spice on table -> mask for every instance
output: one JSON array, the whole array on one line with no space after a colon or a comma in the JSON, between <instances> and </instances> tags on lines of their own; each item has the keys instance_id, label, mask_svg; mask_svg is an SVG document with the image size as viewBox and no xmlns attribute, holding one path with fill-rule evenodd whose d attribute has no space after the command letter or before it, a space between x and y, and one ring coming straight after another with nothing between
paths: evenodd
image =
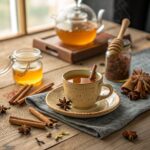
<instances>
[{"instance_id":1,"label":"spice on table","mask_svg":"<svg viewBox=\"0 0 150 150\"><path fill-rule=\"evenodd\" d=\"M57 121L44 115L32 107L29 107L29 112L35 116L40 120L44 122L45 122L48 127L53 127L54 123L58 122Z\"/></svg>"},{"instance_id":2,"label":"spice on table","mask_svg":"<svg viewBox=\"0 0 150 150\"><path fill-rule=\"evenodd\" d=\"M9 111L10 107L5 107L4 105L0 105L0 114L5 114L8 109Z\"/></svg>"},{"instance_id":3,"label":"spice on table","mask_svg":"<svg viewBox=\"0 0 150 150\"><path fill-rule=\"evenodd\" d=\"M150 74L145 72L140 69L141 70L134 70L132 74L128 80L122 85L121 89L123 94L127 95L130 99L131 100L146 99L148 95L149 93L150 95Z\"/></svg>"},{"instance_id":4,"label":"spice on table","mask_svg":"<svg viewBox=\"0 0 150 150\"><path fill-rule=\"evenodd\" d=\"M61 138L62 140L63 135L62 134L58 134L55 138L56 139L54 140L58 142Z\"/></svg>"},{"instance_id":5,"label":"spice on table","mask_svg":"<svg viewBox=\"0 0 150 150\"><path fill-rule=\"evenodd\" d=\"M35 138L36 141L39 146L40 146L44 144L45 144L45 142L41 140L40 140L37 138Z\"/></svg>"},{"instance_id":6,"label":"spice on table","mask_svg":"<svg viewBox=\"0 0 150 150\"><path fill-rule=\"evenodd\" d=\"M30 134L31 128L31 127L26 125L22 125L22 126L18 128L19 133L24 134L22 135L26 135Z\"/></svg>"},{"instance_id":7,"label":"spice on table","mask_svg":"<svg viewBox=\"0 0 150 150\"><path fill-rule=\"evenodd\" d=\"M21 118L13 116L10 116L9 120L10 124L17 125L25 125L37 128L44 129L45 129L46 124L44 122L32 120L30 119Z\"/></svg>"},{"instance_id":8,"label":"spice on table","mask_svg":"<svg viewBox=\"0 0 150 150\"><path fill-rule=\"evenodd\" d=\"M61 125L57 123L55 123L54 125L53 123L53 128L58 129L59 129L59 128Z\"/></svg>"},{"instance_id":9,"label":"spice on table","mask_svg":"<svg viewBox=\"0 0 150 150\"><path fill-rule=\"evenodd\" d=\"M58 134L55 138L56 141L58 141L64 137L62 136L66 136L69 135L69 132L63 131L62 132Z\"/></svg>"},{"instance_id":10,"label":"spice on table","mask_svg":"<svg viewBox=\"0 0 150 150\"><path fill-rule=\"evenodd\" d=\"M63 99L59 99L59 103L57 104L56 105L60 107L62 109L66 111L72 108L70 108L71 104L71 101L70 100L66 100L65 96Z\"/></svg>"},{"instance_id":11,"label":"spice on table","mask_svg":"<svg viewBox=\"0 0 150 150\"><path fill-rule=\"evenodd\" d=\"M51 138L52 137L52 133L49 132L46 137L49 138Z\"/></svg>"},{"instance_id":12,"label":"spice on table","mask_svg":"<svg viewBox=\"0 0 150 150\"><path fill-rule=\"evenodd\" d=\"M62 130L61 135L65 136L70 134L68 133L70 132L63 131Z\"/></svg>"},{"instance_id":13,"label":"spice on table","mask_svg":"<svg viewBox=\"0 0 150 150\"><path fill-rule=\"evenodd\" d=\"M136 132L134 131L129 130L125 130L122 134L123 137L130 141L135 141L133 140L137 139L138 136Z\"/></svg>"}]
</instances>

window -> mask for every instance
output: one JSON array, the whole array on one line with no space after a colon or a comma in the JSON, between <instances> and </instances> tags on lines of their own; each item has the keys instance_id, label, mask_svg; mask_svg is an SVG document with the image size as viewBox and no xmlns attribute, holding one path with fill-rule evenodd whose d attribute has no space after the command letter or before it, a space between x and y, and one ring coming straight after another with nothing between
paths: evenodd
<instances>
[{"instance_id":1,"label":"window","mask_svg":"<svg viewBox=\"0 0 150 150\"><path fill-rule=\"evenodd\" d=\"M17 19L16 6L16 1L14 0L0 0L0 37L2 37L9 34L16 34L18 31Z\"/></svg>"},{"instance_id":2,"label":"window","mask_svg":"<svg viewBox=\"0 0 150 150\"><path fill-rule=\"evenodd\" d=\"M54 26L54 22L50 17L57 14L60 10L70 4L74 3L74 0L0 0L0 40L2 40L18 36L20 36L31 33L50 29Z\"/></svg>"}]
</instances>

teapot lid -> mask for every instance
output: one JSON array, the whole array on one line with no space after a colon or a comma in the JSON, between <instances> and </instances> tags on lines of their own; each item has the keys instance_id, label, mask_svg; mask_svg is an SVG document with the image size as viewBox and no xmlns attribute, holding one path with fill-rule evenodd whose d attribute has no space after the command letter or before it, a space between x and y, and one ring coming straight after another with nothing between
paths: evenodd
<instances>
[{"instance_id":1,"label":"teapot lid","mask_svg":"<svg viewBox=\"0 0 150 150\"><path fill-rule=\"evenodd\" d=\"M75 9L70 13L67 15L67 19L74 21L82 21L87 20L88 16L89 15L85 12L81 12L83 11L78 7L77 8L73 8Z\"/></svg>"},{"instance_id":2,"label":"teapot lid","mask_svg":"<svg viewBox=\"0 0 150 150\"><path fill-rule=\"evenodd\" d=\"M87 5L86 4L76 3L77 4L73 4L68 6L62 11L60 11L62 12L58 14L57 19L58 21L63 20L78 21L87 21L87 20L96 22L97 20L96 14L95 14L94 10Z\"/></svg>"}]
</instances>

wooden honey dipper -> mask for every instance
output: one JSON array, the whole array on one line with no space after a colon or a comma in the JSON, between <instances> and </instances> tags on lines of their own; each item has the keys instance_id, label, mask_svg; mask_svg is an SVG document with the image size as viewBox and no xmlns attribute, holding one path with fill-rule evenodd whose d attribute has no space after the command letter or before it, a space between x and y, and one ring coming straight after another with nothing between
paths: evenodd
<instances>
[{"instance_id":1,"label":"wooden honey dipper","mask_svg":"<svg viewBox=\"0 0 150 150\"><path fill-rule=\"evenodd\" d=\"M119 33L117 37L118 38L114 38L108 47L108 51L109 50L111 54L117 54L122 50L123 46L123 38L124 34L130 23L129 19L125 18L126 19L123 19L121 26L121 28Z\"/></svg>"}]
</instances>

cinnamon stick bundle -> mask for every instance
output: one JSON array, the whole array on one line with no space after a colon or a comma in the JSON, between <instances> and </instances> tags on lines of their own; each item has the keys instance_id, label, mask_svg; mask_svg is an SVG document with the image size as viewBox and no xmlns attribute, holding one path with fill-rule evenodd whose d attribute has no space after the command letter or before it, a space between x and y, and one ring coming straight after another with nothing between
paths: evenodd
<instances>
[{"instance_id":1,"label":"cinnamon stick bundle","mask_svg":"<svg viewBox=\"0 0 150 150\"><path fill-rule=\"evenodd\" d=\"M34 85L28 85L20 94L13 102L13 104L16 104L18 100L22 99L23 97L27 95L27 94L31 89L33 86Z\"/></svg>"},{"instance_id":2,"label":"cinnamon stick bundle","mask_svg":"<svg viewBox=\"0 0 150 150\"><path fill-rule=\"evenodd\" d=\"M39 119L40 120L46 123L46 125L52 127L54 123L58 122L57 121L49 118L38 111L32 107L29 107L29 112Z\"/></svg>"},{"instance_id":3,"label":"cinnamon stick bundle","mask_svg":"<svg viewBox=\"0 0 150 150\"><path fill-rule=\"evenodd\" d=\"M15 99L21 94L19 93L22 93L28 86L29 85L25 85L21 87L16 94L16 95L12 97L9 101L10 104L14 104Z\"/></svg>"},{"instance_id":4,"label":"cinnamon stick bundle","mask_svg":"<svg viewBox=\"0 0 150 150\"><path fill-rule=\"evenodd\" d=\"M55 83L49 83L46 85L44 85L35 90L22 98L23 99L17 100L17 104L21 105L22 104L24 103L27 96L29 96L43 92L47 91L47 90L51 89L54 84Z\"/></svg>"},{"instance_id":5,"label":"cinnamon stick bundle","mask_svg":"<svg viewBox=\"0 0 150 150\"><path fill-rule=\"evenodd\" d=\"M10 116L9 120L10 124L17 125L26 125L37 128L45 129L46 124L44 122L36 121L34 120L21 118L13 116Z\"/></svg>"}]
</instances>

